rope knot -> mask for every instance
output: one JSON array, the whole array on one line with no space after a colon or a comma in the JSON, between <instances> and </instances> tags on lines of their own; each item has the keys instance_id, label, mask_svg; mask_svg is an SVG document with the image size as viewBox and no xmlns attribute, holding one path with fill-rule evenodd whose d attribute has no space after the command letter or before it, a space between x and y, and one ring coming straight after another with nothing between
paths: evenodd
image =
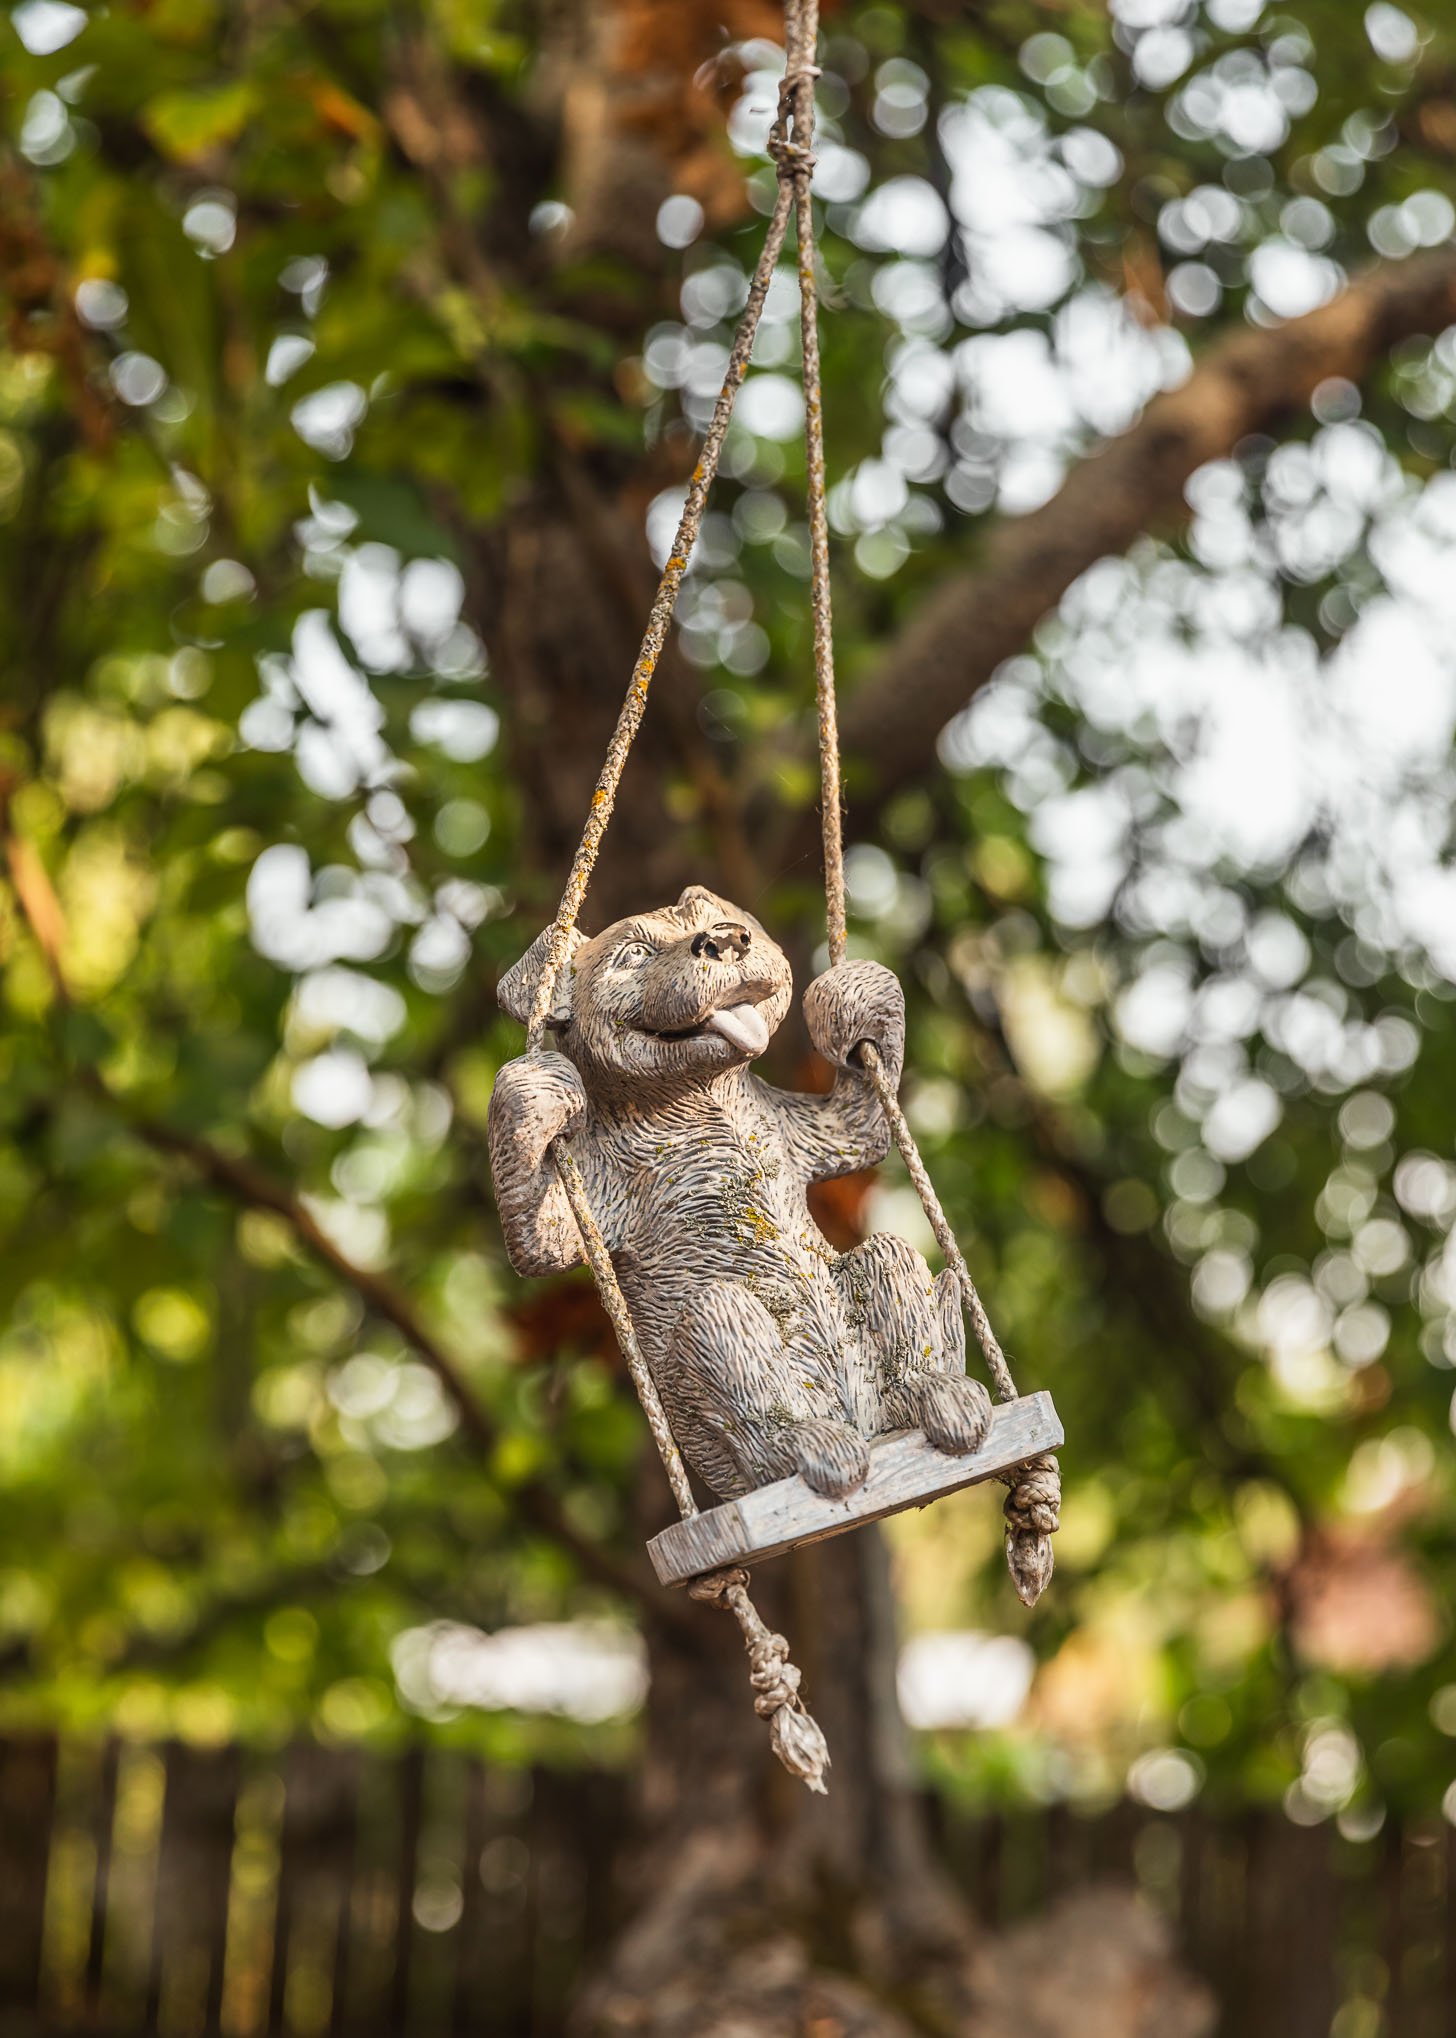
<instances>
[{"instance_id":1,"label":"rope knot","mask_svg":"<svg viewBox=\"0 0 1456 2038\"><path fill-rule=\"evenodd\" d=\"M821 67L811 61L791 58L779 85L776 124L781 127L794 115L794 104L798 88L802 85L812 86L823 74Z\"/></svg>"},{"instance_id":2,"label":"rope knot","mask_svg":"<svg viewBox=\"0 0 1456 2038\"><path fill-rule=\"evenodd\" d=\"M1007 1529L1007 1564L1016 1590L1025 1605L1034 1606L1054 1574L1054 1554L1050 1538L1058 1529L1061 1492L1059 1466L1055 1456L1045 1455L1030 1461L1014 1475L1004 1506Z\"/></svg>"},{"instance_id":3,"label":"rope knot","mask_svg":"<svg viewBox=\"0 0 1456 2038\"><path fill-rule=\"evenodd\" d=\"M781 181L792 182L811 177L817 160L812 152L813 115L813 84L823 74L820 66L791 50L786 71L780 83L776 115L767 144L767 152L774 161ZM807 88L808 100L802 118L797 108L800 88ZM796 132L793 140L788 136L791 121ZM798 139L798 130L802 127L805 139Z\"/></svg>"},{"instance_id":4,"label":"rope knot","mask_svg":"<svg viewBox=\"0 0 1456 2038\"><path fill-rule=\"evenodd\" d=\"M783 1706L798 1706L802 1672L788 1660L788 1643L782 1635L769 1632L763 1639L749 1642L750 1680L757 1694L754 1705L761 1718L769 1718Z\"/></svg>"},{"instance_id":5,"label":"rope knot","mask_svg":"<svg viewBox=\"0 0 1456 2038\"><path fill-rule=\"evenodd\" d=\"M771 135L766 149L775 163L780 180L795 181L800 175L811 176L817 164L817 158L809 148L780 135Z\"/></svg>"},{"instance_id":6,"label":"rope knot","mask_svg":"<svg viewBox=\"0 0 1456 2038\"><path fill-rule=\"evenodd\" d=\"M769 1723L771 1746L780 1763L816 1793L825 1793L824 1775L831 1761L822 1731L805 1709L800 1695L801 1671L788 1660L788 1643L784 1637L768 1629L748 1596L749 1572L738 1566L692 1580L687 1588L691 1598L725 1607L736 1617L749 1658L749 1676L756 1713Z\"/></svg>"}]
</instances>

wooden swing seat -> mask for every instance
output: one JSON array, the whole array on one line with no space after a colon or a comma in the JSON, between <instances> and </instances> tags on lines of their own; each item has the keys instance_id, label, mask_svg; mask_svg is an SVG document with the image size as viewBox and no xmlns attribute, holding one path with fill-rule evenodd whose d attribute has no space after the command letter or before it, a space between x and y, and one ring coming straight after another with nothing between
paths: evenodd
<instances>
[{"instance_id":1,"label":"wooden swing seat","mask_svg":"<svg viewBox=\"0 0 1456 2038\"><path fill-rule=\"evenodd\" d=\"M671 1524L646 1545L659 1582L681 1586L700 1576L728 1566L750 1565L912 1507L922 1507L940 1497L1007 1472L1063 1444L1064 1434L1049 1393L1039 1392L996 1406L988 1433L978 1451L951 1458L928 1443L922 1430L899 1431L874 1441L865 1483L848 1496L832 1500L816 1492L797 1474Z\"/></svg>"}]
</instances>

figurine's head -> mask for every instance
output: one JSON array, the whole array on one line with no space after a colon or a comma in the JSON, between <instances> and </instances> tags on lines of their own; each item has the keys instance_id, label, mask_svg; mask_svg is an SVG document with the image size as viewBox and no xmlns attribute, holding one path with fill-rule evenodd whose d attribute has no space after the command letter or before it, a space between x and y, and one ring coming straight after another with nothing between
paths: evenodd
<instances>
[{"instance_id":1,"label":"figurine's head","mask_svg":"<svg viewBox=\"0 0 1456 2038\"><path fill-rule=\"evenodd\" d=\"M787 1012L793 983L787 958L752 916L701 886L685 889L676 905L625 918L588 941L574 934L550 1021L565 1052L591 1084L618 1092L635 1088L657 1093L693 1088L761 1055ZM502 1006L511 1016L527 1021L545 959L549 929L502 979L497 993Z\"/></svg>"}]
</instances>

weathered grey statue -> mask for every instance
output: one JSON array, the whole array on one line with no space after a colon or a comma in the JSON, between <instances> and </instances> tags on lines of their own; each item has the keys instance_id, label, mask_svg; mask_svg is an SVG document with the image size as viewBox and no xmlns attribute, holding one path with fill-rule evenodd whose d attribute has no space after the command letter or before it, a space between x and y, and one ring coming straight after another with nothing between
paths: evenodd
<instances>
[{"instance_id":1,"label":"weathered grey statue","mask_svg":"<svg viewBox=\"0 0 1456 2038\"><path fill-rule=\"evenodd\" d=\"M584 1259L580 1235L547 1151L555 1138L569 1138L681 1452L712 1490L725 1498L799 1471L822 1494L850 1493L868 1471L867 1439L914 1426L948 1454L974 1450L990 1423L990 1397L965 1374L964 1322L953 1275L932 1278L924 1259L902 1239L882 1234L840 1255L809 1216L807 1186L879 1162L890 1142L881 1107L851 1059L860 1043L872 1042L897 1085L904 1053L904 995L891 971L868 961L847 962L809 985L803 1009L813 1045L839 1072L829 1095L783 1093L750 1072L789 1010L793 981L786 957L751 916L702 887L689 887L674 906L624 919L589 941L575 934L551 1021L561 1051L522 1056L500 1070L489 1109L489 1154L509 1258L523 1276L567 1269ZM502 980L498 998L508 1014L525 1021L544 966L544 934Z\"/></svg>"}]
</instances>

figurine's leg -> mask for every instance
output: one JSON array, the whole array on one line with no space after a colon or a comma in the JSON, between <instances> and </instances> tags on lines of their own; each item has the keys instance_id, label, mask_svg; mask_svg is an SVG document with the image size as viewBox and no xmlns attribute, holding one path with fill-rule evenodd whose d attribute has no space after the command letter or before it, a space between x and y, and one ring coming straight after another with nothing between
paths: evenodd
<instances>
[{"instance_id":1,"label":"figurine's leg","mask_svg":"<svg viewBox=\"0 0 1456 2038\"><path fill-rule=\"evenodd\" d=\"M924 1259L904 1239L881 1233L842 1258L835 1272L852 1318L861 1324L863 1342L880 1367L881 1428L921 1427L935 1447L957 1455L976 1449L983 1439L990 1420L990 1402L983 1387L965 1376L964 1327L945 1274L934 1283Z\"/></svg>"},{"instance_id":2,"label":"figurine's leg","mask_svg":"<svg viewBox=\"0 0 1456 2038\"><path fill-rule=\"evenodd\" d=\"M967 1350L964 1304L954 1272L946 1267L933 1280L933 1299L941 1335L939 1365L941 1373L954 1383L954 1396L962 1408L970 1407L974 1441L962 1448L976 1449L983 1440L991 1422L993 1410L989 1394L982 1383L967 1376L966 1368Z\"/></svg>"},{"instance_id":3,"label":"figurine's leg","mask_svg":"<svg viewBox=\"0 0 1456 2038\"><path fill-rule=\"evenodd\" d=\"M799 1472L819 1493L839 1497L861 1484L869 1467L864 1441L840 1417L839 1397L832 1383L819 1379L801 1352L788 1352L773 1317L749 1288L731 1281L707 1282L679 1318L660 1377L675 1434L686 1458L715 1491L729 1497Z\"/></svg>"},{"instance_id":4,"label":"figurine's leg","mask_svg":"<svg viewBox=\"0 0 1456 2038\"><path fill-rule=\"evenodd\" d=\"M967 1349L964 1306L958 1282L952 1268L946 1267L932 1281L932 1300L939 1330L940 1369L954 1378L965 1374Z\"/></svg>"}]
</instances>

